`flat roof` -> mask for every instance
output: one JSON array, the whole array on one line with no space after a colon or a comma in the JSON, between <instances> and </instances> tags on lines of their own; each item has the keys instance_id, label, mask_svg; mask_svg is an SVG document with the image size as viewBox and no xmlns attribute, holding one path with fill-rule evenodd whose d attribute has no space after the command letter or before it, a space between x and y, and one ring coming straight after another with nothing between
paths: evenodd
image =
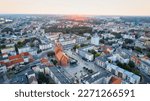
<instances>
[{"instance_id":1,"label":"flat roof","mask_svg":"<svg viewBox=\"0 0 150 101\"><path fill-rule=\"evenodd\" d=\"M73 77L72 79L71 75L68 75L70 74L66 72L66 70L61 67L50 67L51 72L53 72L53 73L59 81L63 84L73 84L74 82Z\"/></svg>"},{"instance_id":2,"label":"flat roof","mask_svg":"<svg viewBox=\"0 0 150 101\"><path fill-rule=\"evenodd\" d=\"M97 72L91 75L86 75L86 76L82 78L82 82L84 83L88 82L90 84L104 77L107 77L111 75L112 74L109 74L101 72Z\"/></svg>"},{"instance_id":3,"label":"flat roof","mask_svg":"<svg viewBox=\"0 0 150 101\"><path fill-rule=\"evenodd\" d=\"M148 61L141 60L142 62L150 67L150 63L146 62Z\"/></svg>"}]
</instances>

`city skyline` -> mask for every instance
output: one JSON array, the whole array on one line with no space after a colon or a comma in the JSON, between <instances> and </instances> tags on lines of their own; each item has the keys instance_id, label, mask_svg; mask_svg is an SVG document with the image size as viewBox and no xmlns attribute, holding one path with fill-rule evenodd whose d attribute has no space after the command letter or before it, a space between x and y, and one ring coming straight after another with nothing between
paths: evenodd
<instances>
[{"instance_id":1,"label":"city skyline","mask_svg":"<svg viewBox=\"0 0 150 101\"><path fill-rule=\"evenodd\" d=\"M60 14L79 15L112 15L131 16L150 16L150 6L149 8L150 1L148 0L126 0L88 0L90 1L84 0L60 0L41 0L25 0L27 1L21 0L4 0L6 1L0 0L0 14Z\"/></svg>"}]
</instances>

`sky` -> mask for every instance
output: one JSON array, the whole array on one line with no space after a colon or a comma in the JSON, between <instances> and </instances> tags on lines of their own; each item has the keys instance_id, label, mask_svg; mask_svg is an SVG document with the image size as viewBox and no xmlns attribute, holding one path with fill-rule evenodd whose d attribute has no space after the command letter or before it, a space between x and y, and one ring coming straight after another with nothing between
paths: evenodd
<instances>
[{"instance_id":1,"label":"sky","mask_svg":"<svg viewBox=\"0 0 150 101\"><path fill-rule=\"evenodd\" d=\"M0 14L61 14L86 15L120 15L146 16L150 16L150 0L0 0Z\"/></svg>"}]
</instances>

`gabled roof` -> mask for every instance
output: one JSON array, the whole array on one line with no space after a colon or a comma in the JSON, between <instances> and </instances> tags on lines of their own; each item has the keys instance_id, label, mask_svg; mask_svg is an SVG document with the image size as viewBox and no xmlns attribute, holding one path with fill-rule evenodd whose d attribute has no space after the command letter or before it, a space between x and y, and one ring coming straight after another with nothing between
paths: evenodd
<instances>
[{"instance_id":1,"label":"gabled roof","mask_svg":"<svg viewBox=\"0 0 150 101\"><path fill-rule=\"evenodd\" d=\"M7 57L9 58L7 59L12 60L19 58L22 58L21 55L16 55L12 56Z\"/></svg>"}]
</instances>

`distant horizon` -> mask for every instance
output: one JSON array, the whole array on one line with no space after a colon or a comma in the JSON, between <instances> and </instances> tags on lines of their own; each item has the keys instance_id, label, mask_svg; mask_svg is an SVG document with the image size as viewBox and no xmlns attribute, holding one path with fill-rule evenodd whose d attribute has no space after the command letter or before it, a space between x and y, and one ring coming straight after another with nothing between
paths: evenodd
<instances>
[{"instance_id":1,"label":"distant horizon","mask_svg":"<svg viewBox=\"0 0 150 101\"><path fill-rule=\"evenodd\" d=\"M89 16L104 16L108 17L106 16L111 17L109 16L116 17L150 17L150 15L94 15L90 14L92 15L88 14L44 14L32 13L34 14L28 13L5 13L7 14L0 13L0 15L56 15L69 16L86 16L84 17Z\"/></svg>"},{"instance_id":2,"label":"distant horizon","mask_svg":"<svg viewBox=\"0 0 150 101\"><path fill-rule=\"evenodd\" d=\"M149 3L150 5L150 0L0 0L0 14L45 14L64 15L92 15L111 16L150 16L150 8Z\"/></svg>"}]
</instances>

